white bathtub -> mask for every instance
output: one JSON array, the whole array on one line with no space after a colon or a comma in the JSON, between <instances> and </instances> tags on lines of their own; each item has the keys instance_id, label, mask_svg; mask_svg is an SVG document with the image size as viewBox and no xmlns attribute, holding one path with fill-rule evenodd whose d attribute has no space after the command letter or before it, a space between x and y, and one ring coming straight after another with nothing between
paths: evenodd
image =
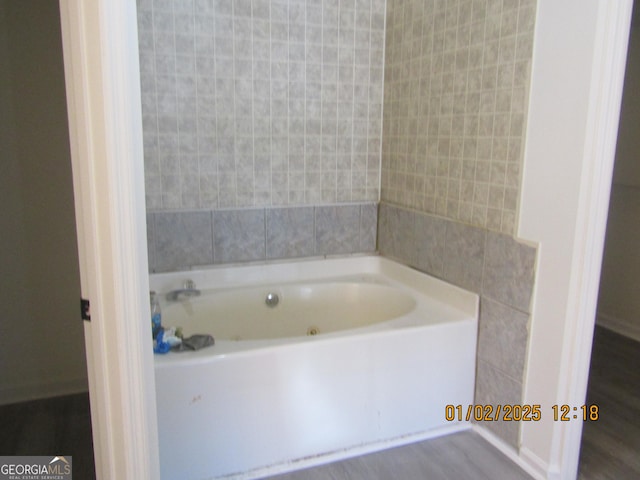
<instances>
[{"instance_id":1,"label":"white bathtub","mask_svg":"<svg viewBox=\"0 0 640 480\"><path fill-rule=\"evenodd\" d=\"M183 302L163 303L163 325L182 325L185 335L208 332L216 338L215 346L192 352L155 355L155 365L162 479L255 478L470 428L467 422L446 422L444 405L473 404L478 310L478 296L381 257L369 256L218 268L151 275L151 288L163 294L180 287L187 278L193 280L203 295ZM270 292L280 299L275 307L266 305L265 299Z\"/></svg>"}]
</instances>

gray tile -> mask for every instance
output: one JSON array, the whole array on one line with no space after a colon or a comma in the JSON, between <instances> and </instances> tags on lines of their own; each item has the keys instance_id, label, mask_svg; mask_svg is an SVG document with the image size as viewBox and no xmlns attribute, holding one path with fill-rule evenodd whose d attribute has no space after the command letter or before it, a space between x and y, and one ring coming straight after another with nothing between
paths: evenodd
<instances>
[{"instance_id":1,"label":"gray tile","mask_svg":"<svg viewBox=\"0 0 640 480\"><path fill-rule=\"evenodd\" d=\"M335 206L319 206L315 208L316 228L315 232L316 248L316 254L342 254L359 252L360 205L337 205Z\"/></svg>"},{"instance_id":2,"label":"gray tile","mask_svg":"<svg viewBox=\"0 0 640 480\"><path fill-rule=\"evenodd\" d=\"M423 205L422 210L445 215L451 219L510 233L515 227L514 209L505 203L504 188L493 191L490 206L494 211L486 212L487 202L472 197L474 187L481 187L489 171L468 160L477 159L504 162L509 158L515 165L521 163L522 151L518 145L527 103L524 93L530 80L526 67L530 63L531 49L520 49L520 45L532 45L532 7L518 13L518 2L507 2L510 7L502 9L502 2L475 2L464 0L453 16L449 15L450 7L413 9L411 22L403 15L403 2L387 2L387 21L380 23L371 17L371 29L385 27L384 129L383 133L384 153L382 162L384 175L381 199L419 207L426 189L429 206ZM432 56L440 60L424 69L408 69L407 65L419 59L420 50L408 51L403 44L422 41L420 31L411 32L410 22L448 26L429 37ZM424 130L415 126L416 115L424 119L433 141L424 139ZM467 55L459 55L460 29L456 41L456 24L463 29ZM430 85L425 89L421 85L412 92L403 87L407 81L420 85L425 79ZM421 97L436 92L437 101L422 107ZM373 30L370 43L373 47L378 32ZM414 155L427 150L429 155ZM460 178L470 183L461 185Z\"/></svg>"},{"instance_id":3,"label":"gray tile","mask_svg":"<svg viewBox=\"0 0 640 480\"><path fill-rule=\"evenodd\" d=\"M392 250L391 245L392 242L390 226L390 211L393 207L386 203L380 202L378 209L378 221L377 238L378 250L380 254L394 256L390 254Z\"/></svg>"},{"instance_id":4,"label":"gray tile","mask_svg":"<svg viewBox=\"0 0 640 480\"><path fill-rule=\"evenodd\" d=\"M522 379L523 377L528 335L527 325L530 316L482 296L481 301L478 340L478 357L515 379Z\"/></svg>"},{"instance_id":5,"label":"gray tile","mask_svg":"<svg viewBox=\"0 0 640 480\"><path fill-rule=\"evenodd\" d=\"M369 84L378 86L382 79L383 51L380 32L370 41L366 30L346 36L352 44L346 63L338 66L338 28L334 36L326 35L317 20L327 14L320 5L304 6L299 3L240 0L216 0L182 1L162 0L160 8L140 9L138 13L140 57L143 90L148 92L143 103L146 139L160 131L177 135L176 123L181 120L178 114L192 112L197 104L201 115L226 120L230 128L217 124L217 139L232 146L228 164L230 171L241 170L243 159L232 154L243 141L255 134L269 135L272 126L282 137L285 147L284 155L294 152L304 166L315 152L305 150L304 143L313 144L314 134L326 133L325 126L335 133L340 129L346 143L360 145L362 153L371 155L371 160L348 166L358 176L379 171L380 159L374 156L381 142L381 127L359 131L364 125L363 111L381 121L380 95L370 98L362 97L362 111L350 107L338 126L338 116L325 115L322 123L318 120L320 100L327 84L319 83L325 68L336 70L333 88L336 92L339 68L353 77L354 59L364 63L357 92L367 93ZM335 174L335 166L313 182L307 181L296 186L294 197L303 199L286 203L310 204L316 201L332 202L341 201L366 202L379 200L376 188L357 188L348 182L339 188L329 178ZM178 190L187 171L175 168L171 170L162 169L163 179L152 205L166 209L183 209L195 204L200 208L212 206L211 198L201 199ZM282 196L288 189L250 185L243 189L239 185L229 185L230 198L223 196L217 204L226 207L246 205L255 207L273 202L266 199ZM199 138L197 148L202 149L201 125L178 123L179 136L188 135ZM288 22L290 8L302 14L300 21ZM285 163L281 173L290 173L297 162ZM367 13L371 8L367 0L357 8ZM369 65L379 73L378 78L369 78ZM158 164L160 152L147 152ZM337 23L338 11L333 3L330 9ZM199 154L213 154L206 146ZM353 92L352 80L345 90ZM354 16L353 4L346 10ZM327 49L334 54L322 58ZM259 61L251 63L252 53ZM377 13L376 20L382 19L384 15ZM305 50L305 40L312 40ZM314 17L311 24L307 15Z\"/></svg>"},{"instance_id":6,"label":"gray tile","mask_svg":"<svg viewBox=\"0 0 640 480\"><path fill-rule=\"evenodd\" d=\"M240 210L223 210L214 212L213 217L214 263L225 263L261 260L265 258L266 251L265 238L265 209L242 209Z\"/></svg>"},{"instance_id":7,"label":"gray tile","mask_svg":"<svg viewBox=\"0 0 640 480\"><path fill-rule=\"evenodd\" d=\"M147 248L148 256L148 268L150 273L155 272L155 267L156 255L155 253L156 249L155 245L156 241L155 234L155 218L153 213L147 213L146 216Z\"/></svg>"},{"instance_id":8,"label":"gray tile","mask_svg":"<svg viewBox=\"0 0 640 480\"><path fill-rule=\"evenodd\" d=\"M290 207L288 208L271 208L266 211L266 257L270 259L300 257L313 255L315 250L314 241L314 207Z\"/></svg>"},{"instance_id":9,"label":"gray tile","mask_svg":"<svg viewBox=\"0 0 640 480\"><path fill-rule=\"evenodd\" d=\"M365 252L372 252L376 251L377 224L378 216L378 205L374 203L370 204L365 204L361 205L360 230L360 251Z\"/></svg>"},{"instance_id":10,"label":"gray tile","mask_svg":"<svg viewBox=\"0 0 640 480\"><path fill-rule=\"evenodd\" d=\"M409 210L384 203L380 203L380 215L378 231L378 245L380 252L409 264L416 265L415 231L415 213Z\"/></svg>"},{"instance_id":11,"label":"gray tile","mask_svg":"<svg viewBox=\"0 0 640 480\"><path fill-rule=\"evenodd\" d=\"M482 294L507 305L525 312L529 312L534 282L536 249L518 242L510 236L493 232L488 232L487 236L485 265L482 282Z\"/></svg>"},{"instance_id":12,"label":"gray tile","mask_svg":"<svg viewBox=\"0 0 640 480\"><path fill-rule=\"evenodd\" d=\"M416 267L423 271L435 276L442 277L444 270L444 261L447 220L426 214L417 213L415 219Z\"/></svg>"},{"instance_id":13,"label":"gray tile","mask_svg":"<svg viewBox=\"0 0 640 480\"><path fill-rule=\"evenodd\" d=\"M211 226L211 212L161 212L155 214L155 220L156 256L155 263L157 271L168 271L181 269L196 265L211 264L213 260Z\"/></svg>"},{"instance_id":14,"label":"gray tile","mask_svg":"<svg viewBox=\"0 0 640 480\"><path fill-rule=\"evenodd\" d=\"M477 360L476 389L474 403L477 405L493 405L495 415L497 405L503 406L506 405L520 405L522 398L522 384L509 377L483 360ZM513 447L518 448L519 421L504 421L501 414L498 421L483 421L482 426L488 429Z\"/></svg>"},{"instance_id":15,"label":"gray tile","mask_svg":"<svg viewBox=\"0 0 640 480\"><path fill-rule=\"evenodd\" d=\"M485 230L475 227L454 222L448 222L446 232L443 278L448 281L463 288L479 293L482 285L482 275L485 252Z\"/></svg>"}]
</instances>

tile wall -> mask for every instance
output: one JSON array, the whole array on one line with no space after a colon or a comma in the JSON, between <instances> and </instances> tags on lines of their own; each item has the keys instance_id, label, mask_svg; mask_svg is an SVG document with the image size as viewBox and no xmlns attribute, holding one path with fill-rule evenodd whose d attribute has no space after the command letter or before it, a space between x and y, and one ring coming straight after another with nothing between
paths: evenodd
<instances>
[{"instance_id":1,"label":"tile wall","mask_svg":"<svg viewBox=\"0 0 640 480\"><path fill-rule=\"evenodd\" d=\"M515 240L511 236L410 209L381 202L379 211L378 248L381 254L401 261L429 274L479 294L481 299L477 359L475 403L479 405L521 404L524 372L529 329L530 306L534 284L536 249ZM489 429L512 446L518 447L519 422L484 422L482 426Z\"/></svg>"},{"instance_id":2,"label":"tile wall","mask_svg":"<svg viewBox=\"0 0 640 480\"><path fill-rule=\"evenodd\" d=\"M148 210L222 208L377 201L379 194L382 119L385 0L137 0L145 160L146 201Z\"/></svg>"},{"instance_id":3,"label":"tile wall","mask_svg":"<svg viewBox=\"0 0 640 480\"><path fill-rule=\"evenodd\" d=\"M228 209L166 211L147 214L147 234L150 270L154 272L173 271L214 264L246 262L290 258L361 253L376 252L377 215L378 209L375 203Z\"/></svg>"},{"instance_id":4,"label":"tile wall","mask_svg":"<svg viewBox=\"0 0 640 480\"><path fill-rule=\"evenodd\" d=\"M535 0L387 0L387 11L384 94L384 121L381 200L496 231L513 234L517 217L533 38L536 4Z\"/></svg>"}]
</instances>

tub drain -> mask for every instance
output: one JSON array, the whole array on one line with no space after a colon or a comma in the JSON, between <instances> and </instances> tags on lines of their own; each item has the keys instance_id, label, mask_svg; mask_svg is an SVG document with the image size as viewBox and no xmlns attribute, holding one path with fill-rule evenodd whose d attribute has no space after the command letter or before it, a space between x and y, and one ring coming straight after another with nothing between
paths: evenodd
<instances>
[{"instance_id":1,"label":"tub drain","mask_svg":"<svg viewBox=\"0 0 640 480\"><path fill-rule=\"evenodd\" d=\"M308 336L313 336L318 334L319 333L319 329L317 327L313 326L312 326L308 328L307 333Z\"/></svg>"},{"instance_id":2,"label":"tub drain","mask_svg":"<svg viewBox=\"0 0 640 480\"><path fill-rule=\"evenodd\" d=\"M279 296L275 293L272 292L268 293L265 299L265 303L267 306L272 308L278 305L279 301Z\"/></svg>"}]
</instances>

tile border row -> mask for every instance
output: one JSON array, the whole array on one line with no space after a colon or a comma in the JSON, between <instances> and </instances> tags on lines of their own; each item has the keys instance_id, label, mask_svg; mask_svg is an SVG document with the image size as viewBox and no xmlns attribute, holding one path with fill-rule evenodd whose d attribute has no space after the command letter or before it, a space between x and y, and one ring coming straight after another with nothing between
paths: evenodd
<instances>
[{"instance_id":1,"label":"tile border row","mask_svg":"<svg viewBox=\"0 0 640 480\"><path fill-rule=\"evenodd\" d=\"M376 202L349 204L202 210L156 211L147 213L147 235L150 272L178 271L206 265L297 258L322 255L332 255L375 252L378 209Z\"/></svg>"}]
</instances>

